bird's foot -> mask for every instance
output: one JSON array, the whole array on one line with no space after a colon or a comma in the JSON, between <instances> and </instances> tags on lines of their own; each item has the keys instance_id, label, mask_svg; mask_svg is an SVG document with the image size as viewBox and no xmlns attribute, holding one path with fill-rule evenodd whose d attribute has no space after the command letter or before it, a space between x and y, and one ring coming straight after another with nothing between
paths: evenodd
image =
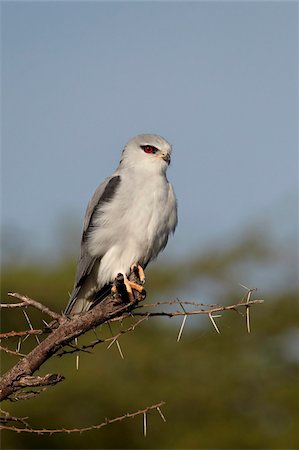
<instances>
[{"instance_id":1,"label":"bird's foot","mask_svg":"<svg viewBox=\"0 0 299 450\"><path fill-rule=\"evenodd\" d=\"M145 274L143 269L141 265L139 264L133 264L131 267L131 272L134 272L135 274L143 285L145 282Z\"/></svg>"},{"instance_id":2,"label":"bird's foot","mask_svg":"<svg viewBox=\"0 0 299 450\"><path fill-rule=\"evenodd\" d=\"M121 295L126 294L130 303L133 303L135 300L133 293L133 289L134 290L138 291L144 298L146 296L146 292L144 288L138 284L134 282L129 280L127 277L122 275L123 274L118 274L114 283L111 289L111 292L115 294L117 293Z\"/></svg>"}]
</instances>

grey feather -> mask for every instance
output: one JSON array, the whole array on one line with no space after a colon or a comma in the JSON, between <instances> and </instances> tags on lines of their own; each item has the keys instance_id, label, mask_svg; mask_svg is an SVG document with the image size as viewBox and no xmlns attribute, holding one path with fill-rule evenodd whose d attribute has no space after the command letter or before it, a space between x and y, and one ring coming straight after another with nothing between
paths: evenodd
<instances>
[{"instance_id":1,"label":"grey feather","mask_svg":"<svg viewBox=\"0 0 299 450\"><path fill-rule=\"evenodd\" d=\"M93 218L97 212L104 203L112 200L117 188L121 181L120 175L117 175L106 178L104 182L100 185L99 185L88 204L84 220L81 244L81 254L78 262L73 292L72 293L68 304L65 310L65 314L70 314L85 283L84 282L88 276L91 276L93 282L96 283L96 271L101 259L102 254L97 257L92 257L88 250L87 237L94 227ZM86 301L86 305L83 301L82 307L82 311L90 301Z\"/></svg>"},{"instance_id":2,"label":"grey feather","mask_svg":"<svg viewBox=\"0 0 299 450\"><path fill-rule=\"evenodd\" d=\"M171 184L167 181L166 173L171 157L171 145L160 136L151 134L143 134L130 140L123 151L121 161L116 171L98 187L89 203L85 216L81 244L81 255L78 263L74 289L65 312L67 314L76 314L89 309L104 298L109 292L110 287L118 273L128 276L132 265L138 264L144 267L162 251L166 245L170 234L174 232L177 222L177 208L176 199Z\"/></svg>"}]
</instances>

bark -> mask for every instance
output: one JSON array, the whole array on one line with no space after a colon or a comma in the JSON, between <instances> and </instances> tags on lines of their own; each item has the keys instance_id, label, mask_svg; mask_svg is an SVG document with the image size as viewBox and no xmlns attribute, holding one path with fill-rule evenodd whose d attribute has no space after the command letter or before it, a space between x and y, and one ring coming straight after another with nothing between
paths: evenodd
<instances>
[{"instance_id":1,"label":"bark","mask_svg":"<svg viewBox=\"0 0 299 450\"><path fill-rule=\"evenodd\" d=\"M56 328L38 345L27 355L21 359L18 363L4 374L0 382L0 401L7 399L11 394L20 389L20 385L24 386L32 386L34 383L32 376L42 365L46 361L54 355L57 351L77 337L96 327L129 310L133 309L137 302L143 298L138 292L134 292L135 296L135 303L125 303L119 295L116 296L111 294L105 299L91 310L84 314L69 317L62 315L57 319ZM39 385L38 380L38 376L34 385ZM31 381L26 385L26 378ZM136 278L133 279L136 283Z\"/></svg>"}]
</instances>

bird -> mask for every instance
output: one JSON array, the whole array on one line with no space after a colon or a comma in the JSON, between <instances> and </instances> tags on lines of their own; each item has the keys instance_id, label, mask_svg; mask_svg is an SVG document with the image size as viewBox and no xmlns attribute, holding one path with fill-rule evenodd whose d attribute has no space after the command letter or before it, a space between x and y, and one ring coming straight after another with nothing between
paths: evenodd
<instances>
[{"instance_id":1,"label":"bird","mask_svg":"<svg viewBox=\"0 0 299 450\"><path fill-rule=\"evenodd\" d=\"M74 315L88 311L101 301L115 289L114 281L119 274L123 276L125 286L130 302L134 299L133 290L144 291L143 287L136 283L131 282L128 278L132 270L137 270L141 283L145 282L144 271L150 261L156 258L165 247L168 241L169 236L174 233L177 225L177 201L172 185L167 179L166 172L171 160L172 145L158 134L141 134L130 139L123 149L120 162L114 173L108 177L99 185L88 204L84 220L81 242L81 250L78 262L73 290L65 311L65 315Z\"/></svg>"}]
</instances>

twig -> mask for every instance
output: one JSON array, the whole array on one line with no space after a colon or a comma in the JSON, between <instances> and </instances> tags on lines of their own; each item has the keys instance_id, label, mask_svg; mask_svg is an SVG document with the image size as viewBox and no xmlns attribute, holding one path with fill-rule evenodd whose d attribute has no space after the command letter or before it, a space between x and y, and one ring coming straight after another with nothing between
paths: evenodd
<instances>
[{"instance_id":1,"label":"twig","mask_svg":"<svg viewBox=\"0 0 299 450\"><path fill-rule=\"evenodd\" d=\"M214 304L200 303L193 301L183 301L176 299L177 300L160 301L153 303L142 303L142 305L140 305L135 309L146 307L155 307L163 305L174 305L178 304L182 306L183 305L200 306L211 307L209 308L221 306L220 304Z\"/></svg>"},{"instance_id":2,"label":"twig","mask_svg":"<svg viewBox=\"0 0 299 450\"><path fill-rule=\"evenodd\" d=\"M67 344L73 349L71 350L63 350L55 355L59 357L60 357L66 354L71 354L77 352L81 352L81 351L90 353L89 350L94 348L97 345L105 342L109 342L113 341L109 347L114 343L117 338L118 340L120 336L126 333L134 331L136 327L146 320L148 319L147 314L146 315L137 321L129 327L126 329L122 329L119 333L114 336L103 339L99 338L89 344L87 344L80 346L76 346L72 344ZM128 318L133 316L125 316L125 318ZM121 318L124 319L124 317Z\"/></svg>"},{"instance_id":3,"label":"twig","mask_svg":"<svg viewBox=\"0 0 299 450\"><path fill-rule=\"evenodd\" d=\"M29 305L25 302L21 302L23 303L2 303L0 304L0 308L19 308L26 307Z\"/></svg>"},{"instance_id":4,"label":"twig","mask_svg":"<svg viewBox=\"0 0 299 450\"><path fill-rule=\"evenodd\" d=\"M176 300L176 304L180 305L183 311L175 311L171 312L161 311L144 312L140 310L142 304L137 302L143 300L143 296L136 291L136 297L134 302L125 303L119 294L109 295L92 309L82 314L69 317L62 315L53 312L43 305L25 296L18 294L9 294L12 296L18 298L27 304L35 307L39 310L48 314L58 322L57 327L46 330L30 330L23 332L13 332L4 333L1 337L6 338L14 336L20 337L25 335L24 340L29 336L42 334L47 332L48 336L27 355L23 358L3 376L0 382L0 396L1 400L11 397L13 393L19 389L18 384L18 380L27 376L32 376L47 360L60 351L60 355L77 351L87 351L99 343L110 339L110 347L124 332L133 331L139 323L152 317L172 317L183 316L184 318L179 335L179 339L181 337L187 316L192 315L196 315L209 314L212 321L216 313L230 310L237 311L243 307L248 308L254 305L262 303L264 300L250 300L250 296L247 296L247 303L243 301L229 306L208 306L197 308L191 311L187 311L183 305L189 303ZM138 321L126 330L121 330L117 335L107 339L101 340L98 339L94 342L86 346L79 347L72 344L76 338L91 330L116 318L120 320L131 318L134 310L134 317L139 317ZM60 350L67 345L71 345L72 351ZM123 355L118 344L118 348L122 357ZM29 326L33 328L29 320ZM217 325L215 330L219 332ZM135 281L131 277L131 281Z\"/></svg>"},{"instance_id":5,"label":"twig","mask_svg":"<svg viewBox=\"0 0 299 450\"><path fill-rule=\"evenodd\" d=\"M22 301L22 304L18 304L24 306L24 304L31 306L37 309L46 314L52 318L57 320L60 321L62 317L61 315L51 310L51 309L37 301L30 298L24 295L17 293L8 293L9 296L16 298Z\"/></svg>"},{"instance_id":6,"label":"twig","mask_svg":"<svg viewBox=\"0 0 299 450\"><path fill-rule=\"evenodd\" d=\"M0 334L0 339L4 338L19 337L31 335L40 335L45 333L45 331L40 329L34 329L34 330L16 331L12 331Z\"/></svg>"},{"instance_id":7,"label":"twig","mask_svg":"<svg viewBox=\"0 0 299 450\"><path fill-rule=\"evenodd\" d=\"M0 345L0 350L13 355L20 357L26 356L26 355L17 351L13 351L13 350L7 348Z\"/></svg>"},{"instance_id":8,"label":"twig","mask_svg":"<svg viewBox=\"0 0 299 450\"><path fill-rule=\"evenodd\" d=\"M36 396L39 395L47 389L48 388L44 387L36 391L34 390L23 390L21 389L14 393L6 399L10 401L10 402L14 402L27 400L31 399Z\"/></svg>"},{"instance_id":9,"label":"twig","mask_svg":"<svg viewBox=\"0 0 299 450\"><path fill-rule=\"evenodd\" d=\"M133 309L137 302L144 298L136 291L134 302L124 303L122 299L119 295L108 295L102 302L86 313L69 317L63 315L59 316L58 325L55 329L51 329L48 336L25 357L23 358L14 366L4 374L0 381L0 400L4 400L10 396L18 389L16 385L17 380L25 376L32 375L37 370L62 347L73 341L77 337L102 324ZM46 311L44 308L39 305L38 310Z\"/></svg>"},{"instance_id":10,"label":"twig","mask_svg":"<svg viewBox=\"0 0 299 450\"><path fill-rule=\"evenodd\" d=\"M74 433L81 433L94 430L99 429L110 424L124 420L129 418L133 418L139 415L143 415L147 413L152 410L156 410L159 412L160 407L166 403L162 401L160 403L150 406L132 413L127 413L121 416L111 419L105 419L105 421L97 425L93 425L88 427L67 429L66 428L56 429L43 429L23 428L19 428L14 426L0 425L0 429L12 431L19 433L24 432L31 433L35 433L40 435L44 434L65 433L69 434Z\"/></svg>"},{"instance_id":11,"label":"twig","mask_svg":"<svg viewBox=\"0 0 299 450\"><path fill-rule=\"evenodd\" d=\"M26 421L27 418L28 420L28 417L21 417L23 418L11 416L8 412L1 409L0 423L14 422L18 422L23 424L24 426L29 427L29 425Z\"/></svg>"},{"instance_id":12,"label":"twig","mask_svg":"<svg viewBox=\"0 0 299 450\"><path fill-rule=\"evenodd\" d=\"M260 304L264 302L261 298L256 300L252 300L247 303L240 302L236 304L232 305L216 307L209 309L204 309L189 311L181 312L183 311L166 312L162 311L158 312L148 312L144 313L140 312L135 312L133 316L144 316L151 317L162 316L166 316L170 318L178 316L189 315L194 315L211 314L223 311L236 310L239 308L246 307L253 305Z\"/></svg>"},{"instance_id":13,"label":"twig","mask_svg":"<svg viewBox=\"0 0 299 450\"><path fill-rule=\"evenodd\" d=\"M18 387L37 387L54 385L64 380L65 378L63 375L59 374L48 374L44 376L29 376L23 377L14 384Z\"/></svg>"}]
</instances>

